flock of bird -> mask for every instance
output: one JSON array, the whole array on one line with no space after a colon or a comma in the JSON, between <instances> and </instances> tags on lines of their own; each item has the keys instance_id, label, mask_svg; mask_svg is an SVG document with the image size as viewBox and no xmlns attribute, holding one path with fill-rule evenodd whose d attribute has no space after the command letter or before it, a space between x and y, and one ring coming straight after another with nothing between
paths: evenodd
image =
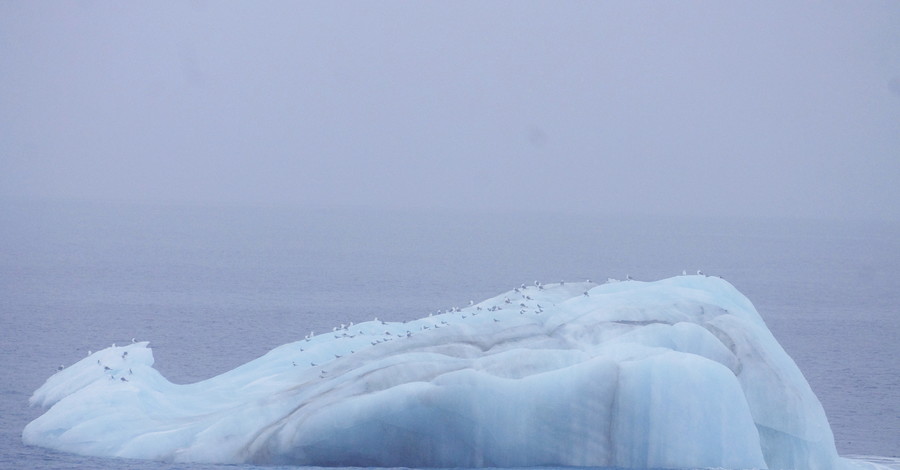
<instances>
[{"instance_id":1,"label":"flock of bird","mask_svg":"<svg viewBox=\"0 0 900 470\"><path fill-rule=\"evenodd\" d=\"M335 326L327 335L317 335L312 331L305 335L302 341L298 341L299 351L307 358L294 357L291 361L291 367L299 366L297 361L308 362L310 367L321 367L324 363L341 358L348 354L353 354L361 347L366 347L365 343L360 343L359 339L365 338L369 346L374 347L380 344L411 337L417 334L446 327L461 320L472 320L482 314L482 321L500 322L497 312L504 310L517 311L519 315L539 315L545 312L544 307L535 297L546 297L541 294L551 287L567 286L566 281L561 281L557 284L544 284L535 280L531 286L523 283L506 294L477 304L470 300L466 308L455 307L430 313L426 317L416 320L397 322L388 322L375 317L372 321L359 324L352 322ZM111 381L130 382L126 376L134 375L131 367L124 373L128 352L124 351L116 360L121 364L105 364L98 358L97 364ZM589 297L591 287L597 285L587 278L583 283L568 283L569 288L580 285L579 289L584 288L582 295ZM346 347L334 347L344 340L354 340ZM321 349L329 349L329 355L317 354L309 354ZM324 379L329 372L321 368L319 376ZM604 283L623 282L609 277ZM626 275L625 281L635 281L630 275ZM703 272L698 270L697 275L706 276ZM62 371L65 367L61 364L57 371ZM94 354L88 350L88 356ZM688 275L685 270L681 275ZM132 344L137 341L132 337Z\"/></svg>"}]
</instances>

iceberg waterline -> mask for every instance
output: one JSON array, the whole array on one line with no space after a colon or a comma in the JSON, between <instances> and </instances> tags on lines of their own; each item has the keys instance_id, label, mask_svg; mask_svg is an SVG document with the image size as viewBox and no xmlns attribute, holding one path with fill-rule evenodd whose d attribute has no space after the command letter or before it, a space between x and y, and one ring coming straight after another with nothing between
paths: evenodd
<instances>
[{"instance_id":1,"label":"iceberg waterline","mask_svg":"<svg viewBox=\"0 0 900 470\"><path fill-rule=\"evenodd\" d=\"M629 468L724 468L837 469L847 463L838 457L824 411L798 368L773 337L749 300L723 279L699 276L680 276L654 282L566 283L523 286L480 303L409 322L372 321L348 325L278 347L257 359L211 379L187 385L174 385L153 369L153 356L147 342L103 349L50 377L31 397L31 403L51 408L24 428L23 442L79 454L178 461L335 466L471 467L562 466L611 466Z\"/></svg>"}]
</instances>

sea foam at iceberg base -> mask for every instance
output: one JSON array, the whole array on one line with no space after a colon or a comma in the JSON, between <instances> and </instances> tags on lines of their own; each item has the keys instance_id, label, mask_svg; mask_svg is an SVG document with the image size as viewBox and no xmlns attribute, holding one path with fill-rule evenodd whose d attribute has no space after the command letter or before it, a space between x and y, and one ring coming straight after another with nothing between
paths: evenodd
<instances>
[{"instance_id":1,"label":"sea foam at iceberg base","mask_svg":"<svg viewBox=\"0 0 900 470\"><path fill-rule=\"evenodd\" d=\"M80 454L175 461L336 466L461 467L584 466L637 468L838 469L862 464L839 458L824 410L795 364L774 338L751 303L725 280L704 276L680 276L654 282L565 283L522 286L491 299L410 322L373 321L347 325L282 346L227 373L190 385L174 385L152 368L154 358L146 342L104 349L53 375L31 396L31 403L51 408L23 429L24 443Z\"/></svg>"}]
</instances>

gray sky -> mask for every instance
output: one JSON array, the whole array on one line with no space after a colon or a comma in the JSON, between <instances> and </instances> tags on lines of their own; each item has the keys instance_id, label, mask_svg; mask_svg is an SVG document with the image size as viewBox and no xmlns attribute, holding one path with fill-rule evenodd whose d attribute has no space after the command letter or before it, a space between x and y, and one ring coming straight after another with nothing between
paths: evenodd
<instances>
[{"instance_id":1,"label":"gray sky","mask_svg":"<svg viewBox=\"0 0 900 470\"><path fill-rule=\"evenodd\" d=\"M325 205L695 215L758 215L900 219L900 2L353 2L0 2L0 199L50 198L174 202Z\"/></svg>"}]
</instances>

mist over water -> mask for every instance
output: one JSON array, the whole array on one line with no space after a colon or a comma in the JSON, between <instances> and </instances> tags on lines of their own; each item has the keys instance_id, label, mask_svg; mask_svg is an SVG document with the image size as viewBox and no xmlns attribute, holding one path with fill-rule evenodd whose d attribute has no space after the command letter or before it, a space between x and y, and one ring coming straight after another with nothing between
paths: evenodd
<instances>
[{"instance_id":1,"label":"mist over water","mask_svg":"<svg viewBox=\"0 0 900 470\"><path fill-rule=\"evenodd\" d=\"M178 384L197 381L231 369L277 346L349 321L410 319L498 294L524 282L635 277L653 280L699 269L727 279L752 300L778 340L798 364L826 410L840 453L898 456L900 428L898 397L900 323L897 319L900 229L895 224L775 219L638 218L565 215L541 212L483 213L218 206L169 206L55 203L3 203L0 216L0 292L4 337L0 350L0 364L9 379L0 384L1 453L19 466L34 468L70 468L117 467L121 462L64 455L21 445L20 429L42 410L27 408L27 397L61 364L71 364L92 350L137 339L151 341L158 370ZM161 468L161 464L141 461L138 468ZM219 468L192 464L184 468Z\"/></svg>"}]
</instances>

